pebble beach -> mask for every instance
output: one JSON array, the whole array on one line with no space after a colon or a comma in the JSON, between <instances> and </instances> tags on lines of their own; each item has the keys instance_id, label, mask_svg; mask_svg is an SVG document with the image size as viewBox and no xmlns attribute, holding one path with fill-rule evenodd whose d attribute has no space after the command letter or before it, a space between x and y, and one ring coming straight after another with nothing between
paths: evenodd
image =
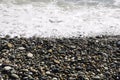
<instances>
[{"instance_id":1,"label":"pebble beach","mask_svg":"<svg viewBox=\"0 0 120 80\"><path fill-rule=\"evenodd\" d=\"M59 39L51 38L41 38L37 37L25 38L17 38L19 37L10 38L9 36L5 36L7 37L0 38L0 80L120 80L120 36L100 36L85 38L82 37L78 38L65 38Z\"/></svg>"}]
</instances>

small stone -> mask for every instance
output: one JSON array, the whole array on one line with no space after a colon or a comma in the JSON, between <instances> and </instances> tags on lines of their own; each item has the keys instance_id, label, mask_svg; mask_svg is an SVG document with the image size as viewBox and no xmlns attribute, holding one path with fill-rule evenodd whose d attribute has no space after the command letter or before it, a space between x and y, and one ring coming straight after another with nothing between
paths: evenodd
<instances>
[{"instance_id":1,"label":"small stone","mask_svg":"<svg viewBox=\"0 0 120 80\"><path fill-rule=\"evenodd\" d=\"M13 69L9 72L14 73L16 73L16 71L17 70Z\"/></svg>"},{"instance_id":2,"label":"small stone","mask_svg":"<svg viewBox=\"0 0 120 80\"><path fill-rule=\"evenodd\" d=\"M59 68L52 68L52 72L54 73L58 73L59 72Z\"/></svg>"},{"instance_id":3,"label":"small stone","mask_svg":"<svg viewBox=\"0 0 120 80\"><path fill-rule=\"evenodd\" d=\"M20 50L24 50L26 48L22 47L17 48Z\"/></svg>"},{"instance_id":4,"label":"small stone","mask_svg":"<svg viewBox=\"0 0 120 80\"><path fill-rule=\"evenodd\" d=\"M96 75L98 76L94 76L93 79L93 80L97 80L101 79L100 76Z\"/></svg>"},{"instance_id":5,"label":"small stone","mask_svg":"<svg viewBox=\"0 0 120 80\"><path fill-rule=\"evenodd\" d=\"M53 52L52 49L49 49L48 52L51 53Z\"/></svg>"},{"instance_id":6,"label":"small stone","mask_svg":"<svg viewBox=\"0 0 120 80\"><path fill-rule=\"evenodd\" d=\"M46 75L47 73L49 76L50 72L51 71L46 71Z\"/></svg>"},{"instance_id":7,"label":"small stone","mask_svg":"<svg viewBox=\"0 0 120 80\"><path fill-rule=\"evenodd\" d=\"M74 70L78 70L77 71L84 69L80 66L78 66L74 68L76 69Z\"/></svg>"},{"instance_id":8,"label":"small stone","mask_svg":"<svg viewBox=\"0 0 120 80\"><path fill-rule=\"evenodd\" d=\"M34 78L30 75L28 75L28 77L30 80L34 80Z\"/></svg>"},{"instance_id":9,"label":"small stone","mask_svg":"<svg viewBox=\"0 0 120 80\"><path fill-rule=\"evenodd\" d=\"M105 70L108 70L108 67L104 67Z\"/></svg>"},{"instance_id":10,"label":"small stone","mask_svg":"<svg viewBox=\"0 0 120 80\"><path fill-rule=\"evenodd\" d=\"M14 47L13 46L13 44L9 43L6 45L10 48Z\"/></svg>"},{"instance_id":11,"label":"small stone","mask_svg":"<svg viewBox=\"0 0 120 80\"><path fill-rule=\"evenodd\" d=\"M63 54L65 54L67 52L63 50L59 50L58 53Z\"/></svg>"},{"instance_id":12,"label":"small stone","mask_svg":"<svg viewBox=\"0 0 120 80\"><path fill-rule=\"evenodd\" d=\"M2 66L2 63L0 63L0 66Z\"/></svg>"},{"instance_id":13,"label":"small stone","mask_svg":"<svg viewBox=\"0 0 120 80\"><path fill-rule=\"evenodd\" d=\"M56 60L54 60L55 63L60 64L60 61Z\"/></svg>"},{"instance_id":14,"label":"small stone","mask_svg":"<svg viewBox=\"0 0 120 80\"><path fill-rule=\"evenodd\" d=\"M12 76L13 78L18 79L20 77L16 74L11 74L11 78Z\"/></svg>"},{"instance_id":15,"label":"small stone","mask_svg":"<svg viewBox=\"0 0 120 80\"><path fill-rule=\"evenodd\" d=\"M52 80L59 80L57 78L53 78Z\"/></svg>"},{"instance_id":16,"label":"small stone","mask_svg":"<svg viewBox=\"0 0 120 80\"><path fill-rule=\"evenodd\" d=\"M38 71L32 68L30 68L30 71L36 73Z\"/></svg>"},{"instance_id":17,"label":"small stone","mask_svg":"<svg viewBox=\"0 0 120 80\"><path fill-rule=\"evenodd\" d=\"M12 69L13 68L9 66L6 66L5 65L4 70L8 71Z\"/></svg>"},{"instance_id":18,"label":"small stone","mask_svg":"<svg viewBox=\"0 0 120 80\"><path fill-rule=\"evenodd\" d=\"M22 69L23 72L28 72L28 69Z\"/></svg>"},{"instance_id":19,"label":"small stone","mask_svg":"<svg viewBox=\"0 0 120 80\"><path fill-rule=\"evenodd\" d=\"M71 45L70 48L75 49L76 47L77 46Z\"/></svg>"},{"instance_id":20,"label":"small stone","mask_svg":"<svg viewBox=\"0 0 120 80\"><path fill-rule=\"evenodd\" d=\"M28 53L27 56L28 58L32 58L33 56L33 54L32 53Z\"/></svg>"},{"instance_id":21,"label":"small stone","mask_svg":"<svg viewBox=\"0 0 120 80\"><path fill-rule=\"evenodd\" d=\"M9 59L12 60L16 59L15 58L15 55L10 55Z\"/></svg>"},{"instance_id":22,"label":"small stone","mask_svg":"<svg viewBox=\"0 0 120 80\"><path fill-rule=\"evenodd\" d=\"M120 47L120 41L117 41L116 45L118 46L116 47Z\"/></svg>"}]
</instances>

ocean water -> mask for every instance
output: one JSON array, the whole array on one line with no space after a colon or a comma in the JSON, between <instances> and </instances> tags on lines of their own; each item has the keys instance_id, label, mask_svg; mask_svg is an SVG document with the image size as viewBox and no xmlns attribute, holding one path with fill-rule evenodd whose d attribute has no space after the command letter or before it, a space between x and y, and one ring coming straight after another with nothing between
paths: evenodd
<instances>
[{"instance_id":1,"label":"ocean water","mask_svg":"<svg viewBox=\"0 0 120 80\"><path fill-rule=\"evenodd\" d=\"M56 38L65 37L71 37L88 36L107 35L120 35L120 0L0 0L0 36L3 37L6 35L10 35L12 37L18 36L21 37L30 37L34 36L41 37L58 37Z\"/></svg>"}]
</instances>

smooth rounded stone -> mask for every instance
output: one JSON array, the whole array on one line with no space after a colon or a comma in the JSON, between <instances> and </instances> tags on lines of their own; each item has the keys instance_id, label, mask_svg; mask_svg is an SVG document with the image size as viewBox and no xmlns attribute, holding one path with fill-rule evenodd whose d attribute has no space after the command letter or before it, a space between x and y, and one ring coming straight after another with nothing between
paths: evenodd
<instances>
[{"instance_id":1,"label":"smooth rounded stone","mask_svg":"<svg viewBox=\"0 0 120 80\"><path fill-rule=\"evenodd\" d=\"M71 45L70 47L71 49L75 49L77 47L75 45Z\"/></svg>"},{"instance_id":2,"label":"smooth rounded stone","mask_svg":"<svg viewBox=\"0 0 120 80\"><path fill-rule=\"evenodd\" d=\"M10 48L14 47L13 46L13 44L9 43L7 43L7 46Z\"/></svg>"},{"instance_id":3,"label":"smooth rounded stone","mask_svg":"<svg viewBox=\"0 0 120 80\"><path fill-rule=\"evenodd\" d=\"M27 53L27 57L29 58L33 58L33 54L31 53Z\"/></svg>"},{"instance_id":4,"label":"smooth rounded stone","mask_svg":"<svg viewBox=\"0 0 120 80\"><path fill-rule=\"evenodd\" d=\"M48 52L51 53L54 51L51 49L49 49Z\"/></svg>"},{"instance_id":5,"label":"smooth rounded stone","mask_svg":"<svg viewBox=\"0 0 120 80\"><path fill-rule=\"evenodd\" d=\"M38 71L36 69L30 68L30 70L31 72L36 73Z\"/></svg>"},{"instance_id":6,"label":"smooth rounded stone","mask_svg":"<svg viewBox=\"0 0 120 80\"><path fill-rule=\"evenodd\" d=\"M78 75L85 75L85 73L80 71L78 71Z\"/></svg>"},{"instance_id":7,"label":"smooth rounded stone","mask_svg":"<svg viewBox=\"0 0 120 80\"><path fill-rule=\"evenodd\" d=\"M2 66L2 63L0 63L0 66Z\"/></svg>"},{"instance_id":8,"label":"smooth rounded stone","mask_svg":"<svg viewBox=\"0 0 120 80\"><path fill-rule=\"evenodd\" d=\"M120 41L117 41L116 45L118 46L116 47L120 47Z\"/></svg>"},{"instance_id":9,"label":"smooth rounded stone","mask_svg":"<svg viewBox=\"0 0 120 80\"><path fill-rule=\"evenodd\" d=\"M19 50L24 50L26 48L22 47L18 47Z\"/></svg>"},{"instance_id":10,"label":"smooth rounded stone","mask_svg":"<svg viewBox=\"0 0 120 80\"><path fill-rule=\"evenodd\" d=\"M97 75L92 78L94 80L100 80L101 78L101 77Z\"/></svg>"},{"instance_id":11,"label":"smooth rounded stone","mask_svg":"<svg viewBox=\"0 0 120 80\"><path fill-rule=\"evenodd\" d=\"M5 65L4 70L8 71L12 69L13 68L9 66L6 66Z\"/></svg>"},{"instance_id":12,"label":"smooth rounded stone","mask_svg":"<svg viewBox=\"0 0 120 80\"><path fill-rule=\"evenodd\" d=\"M47 76L48 75L51 74L50 71L46 71Z\"/></svg>"},{"instance_id":13,"label":"smooth rounded stone","mask_svg":"<svg viewBox=\"0 0 120 80\"><path fill-rule=\"evenodd\" d=\"M17 70L13 69L12 68L11 73L16 73L16 71Z\"/></svg>"},{"instance_id":14,"label":"smooth rounded stone","mask_svg":"<svg viewBox=\"0 0 120 80\"><path fill-rule=\"evenodd\" d=\"M13 60L15 59L15 55L10 55L10 58L8 59Z\"/></svg>"},{"instance_id":15,"label":"smooth rounded stone","mask_svg":"<svg viewBox=\"0 0 120 80\"><path fill-rule=\"evenodd\" d=\"M105 71L106 70L110 69L108 67L104 67Z\"/></svg>"},{"instance_id":16,"label":"smooth rounded stone","mask_svg":"<svg viewBox=\"0 0 120 80\"><path fill-rule=\"evenodd\" d=\"M60 61L56 60L53 61L57 64L60 64Z\"/></svg>"},{"instance_id":17,"label":"smooth rounded stone","mask_svg":"<svg viewBox=\"0 0 120 80\"><path fill-rule=\"evenodd\" d=\"M52 78L52 80L59 80L56 78Z\"/></svg>"},{"instance_id":18,"label":"smooth rounded stone","mask_svg":"<svg viewBox=\"0 0 120 80\"><path fill-rule=\"evenodd\" d=\"M11 76L12 78L19 79L19 76L16 74L11 74Z\"/></svg>"},{"instance_id":19,"label":"smooth rounded stone","mask_svg":"<svg viewBox=\"0 0 120 80\"><path fill-rule=\"evenodd\" d=\"M67 51L59 50L58 53L63 54L67 53L65 52Z\"/></svg>"},{"instance_id":20,"label":"smooth rounded stone","mask_svg":"<svg viewBox=\"0 0 120 80\"><path fill-rule=\"evenodd\" d=\"M75 67L75 70L80 71L78 70L83 70L83 68L84 67L79 66Z\"/></svg>"},{"instance_id":21,"label":"smooth rounded stone","mask_svg":"<svg viewBox=\"0 0 120 80\"><path fill-rule=\"evenodd\" d=\"M22 69L23 72L28 72L30 70L26 69Z\"/></svg>"},{"instance_id":22,"label":"smooth rounded stone","mask_svg":"<svg viewBox=\"0 0 120 80\"><path fill-rule=\"evenodd\" d=\"M29 80L34 80L34 78L30 75L28 75Z\"/></svg>"}]
</instances>

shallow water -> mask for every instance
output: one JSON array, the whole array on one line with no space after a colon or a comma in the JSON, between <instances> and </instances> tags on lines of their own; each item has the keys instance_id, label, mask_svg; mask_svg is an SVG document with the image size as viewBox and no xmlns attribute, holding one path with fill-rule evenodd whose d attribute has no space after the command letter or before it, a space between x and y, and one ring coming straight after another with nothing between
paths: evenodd
<instances>
[{"instance_id":1,"label":"shallow water","mask_svg":"<svg viewBox=\"0 0 120 80\"><path fill-rule=\"evenodd\" d=\"M8 0L0 0L0 34L1 36L10 35L11 37L18 36L22 36L29 37L33 36L48 37L74 37L72 36L78 37L79 35L86 36L94 36L103 34L104 35L119 35L120 33L120 22L119 24L120 18L120 0L74 0Z\"/></svg>"}]
</instances>

